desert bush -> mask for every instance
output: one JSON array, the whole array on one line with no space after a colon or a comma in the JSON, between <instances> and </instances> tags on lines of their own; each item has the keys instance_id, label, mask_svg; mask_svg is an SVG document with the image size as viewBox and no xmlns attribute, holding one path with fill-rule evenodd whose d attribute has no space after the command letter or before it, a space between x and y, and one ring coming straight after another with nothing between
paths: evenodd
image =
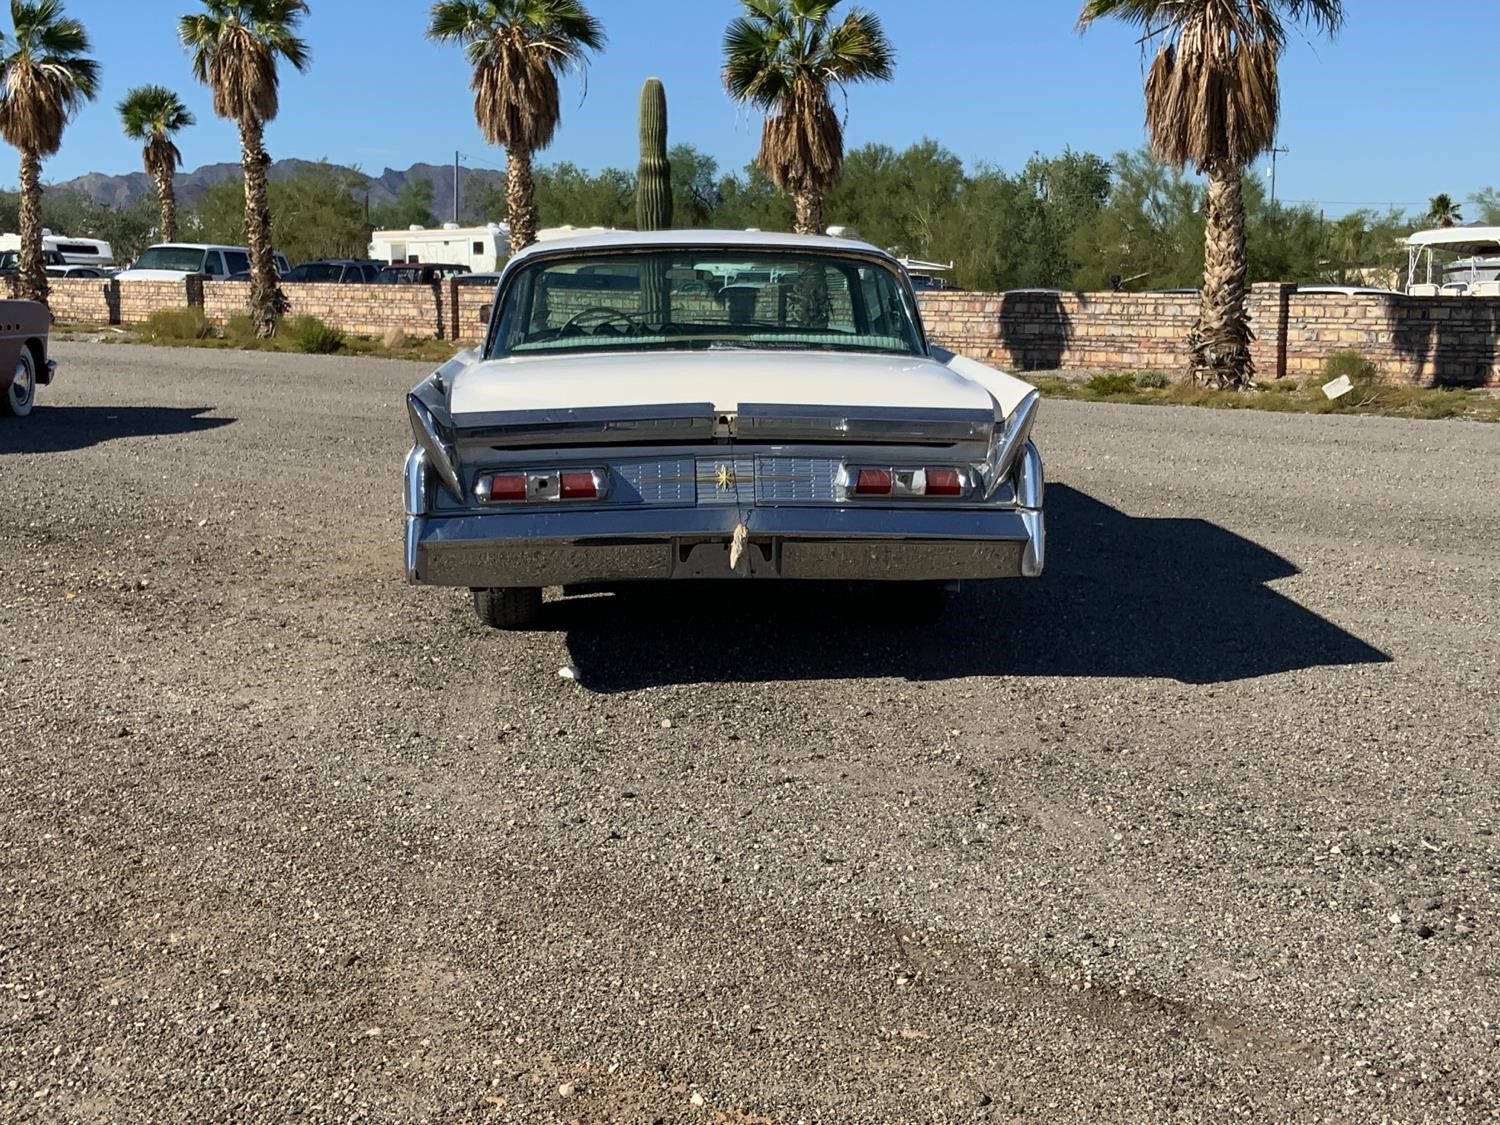
<instances>
[{"instance_id":1,"label":"desert bush","mask_svg":"<svg viewBox=\"0 0 1500 1125\"><path fill-rule=\"evenodd\" d=\"M1259 385L1260 389L1274 394L1294 394L1302 389L1297 379L1291 378L1281 378Z\"/></svg>"},{"instance_id":2,"label":"desert bush","mask_svg":"<svg viewBox=\"0 0 1500 1125\"><path fill-rule=\"evenodd\" d=\"M314 316L300 316L291 320L287 326L299 350L313 354L329 354L339 351L345 344L345 335L341 330L331 326Z\"/></svg>"},{"instance_id":3,"label":"desert bush","mask_svg":"<svg viewBox=\"0 0 1500 1125\"><path fill-rule=\"evenodd\" d=\"M224 326L223 334L225 339L237 342L244 342L255 338L255 331L253 322L249 314L239 314L228 317Z\"/></svg>"},{"instance_id":4,"label":"desert bush","mask_svg":"<svg viewBox=\"0 0 1500 1125\"><path fill-rule=\"evenodd\" d=\"M1171 381L1164 372L1151 370L1137 373L1134 380L1136 389L1160 389L1168 387Z\"/></svg>"},{"instance_id":5,"label":"desert bush","mask_svg":"<svg viewBox=\"0 0 1500 1125\"><path fill-rule=\"evenodd\" d=\"M1133 375L1123 373L1097 375L1086 381L1085 386L1088 393L1101 397L1129 393L1135 390L1137 384Z\"/></svg>"},{"instance_id":6,"label":"desert bush","mask_svg":"<svg viewBox=\"0 0 1500 1125\"><path fill-rule=\"evenodd\" d=\"M211 333L211 327L200 307L187 306L179 308L157 309L149 315L142 329L142 334L149 339L186 341L207 338Z\"/></svg>"},{"instance_id":7,"label":"desert bush","mask_svg":"<svg viewBox=\"0 0 1500 1125\"><path fill-rule=\"evenodd\" d=\"M1345 349L1330 353L1323 361L1323 375L1325 383L1346 375L1357 388L1375 385L1379 380L1379 374L1376 365L1356 349Z\"/></svg>"}]
</instances>

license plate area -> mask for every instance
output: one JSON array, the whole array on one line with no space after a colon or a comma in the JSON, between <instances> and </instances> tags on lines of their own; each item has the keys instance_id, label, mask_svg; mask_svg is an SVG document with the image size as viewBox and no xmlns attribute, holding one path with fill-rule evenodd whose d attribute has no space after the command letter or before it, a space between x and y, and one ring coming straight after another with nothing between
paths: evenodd
<instances>
[{"instance_id":1,"label":"license plate area","mask_svg":"<svg viewBox=\"0 0 1500 1125\"><path fill-rule=\"evenodd\" d=\"M746 542L737 569L730 566L731 544L728 539L704 541L676 541L673 546L673 577L685 579L778 578L781 572L781 548L778 540L751 540Z\"/></svg>"}]
</instances>

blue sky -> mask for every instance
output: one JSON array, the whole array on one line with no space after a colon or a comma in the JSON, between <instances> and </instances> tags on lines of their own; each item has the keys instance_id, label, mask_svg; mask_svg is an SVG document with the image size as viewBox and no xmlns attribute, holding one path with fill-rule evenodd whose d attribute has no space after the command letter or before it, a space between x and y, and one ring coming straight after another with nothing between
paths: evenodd
<instances>
[{"instance_id":1,"label":"blue sky","mask_svg":"<svg viewBox=\"0 0 1500 1125\"><path fill-rule=\"evenodd\" d=\"M1331 216L1359 204L1415 206L1441 190L1459 197L1500 181L1500 158L1495 149L1495 109L1482 47L1500 41L1500 4L1493 0L1453 0L1435 20L1417 0L1350 0L1347 29L1335 44L1295 37L1283 64L1283 144L1292 150L1278 164L1278 197L1324 204ZM848 145L877 141L899 147L931 135L971 163L985 161L1013 171L1035 152L1054 154L1066 146L1107 155L1142 144L1141 57L1129 28L1101 24L1081 38L1073 29L1079 0L863 0L880 14L899 52L895 83L850 91ZM419 161L448 162L456 148L473 157L473 166L504 166L503 151L484 146L474 124L465 67L458 50L431 45L422 38L428 6L423 0L313 0L304 31L313 49L311 70L283 78L281 115L267 130L272 157L327 158L375 173ZM654 73L667 83L672 141L690 141L735 169L754 157L760 123L728 102L718 81L718 51L724 25L738 8L737 0L590 0L611 39L607 50L589 69L587 98L576 80L566 87L563 128L542 161L568 160L589 168L636 165L636 101L641 81ZM103 69L103 96L79 115L43 174L53 182L91 171L114 173L139 170L139 150L121 136L114 107L129 87L155 81L182 91L200 120L180 141L188 167L239 159L236 132L213 117L207 93L194 85L175 35L176 19L194 0L65 0L68 11L86 22ZM14 183L15 172L1 164L0 181ZM1468 59L1453 44L1474 46Z\"/></svg>"}]
</instances>

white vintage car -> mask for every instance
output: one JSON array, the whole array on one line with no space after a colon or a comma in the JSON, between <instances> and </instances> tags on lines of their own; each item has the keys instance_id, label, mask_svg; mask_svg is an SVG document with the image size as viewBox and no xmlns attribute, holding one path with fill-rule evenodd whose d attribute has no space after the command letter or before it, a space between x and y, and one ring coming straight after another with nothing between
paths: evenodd
<instances>
[{"instance_id":1,"label":"white vintage car","mask_svg":"<svg viewBox=\"0 0 1500 1125\"><path fill-rule=\"evenodd\" d=\"M482 348L455 356L407 395L415 443L405 465L405 567L412 582L471 588L480 620L499 628L525 628L540 615L543 587L597 587L646 580L697 579L869 580L908 583L935 602L956 580L1040 576L1044 562L1043 467L1030 436L1040 400L1037 390L1005 373L929 346L907 276L893 257L863 242L756 232L594 232L534 246L511 258L501 277Z\"/></svg>"}]
</instances>

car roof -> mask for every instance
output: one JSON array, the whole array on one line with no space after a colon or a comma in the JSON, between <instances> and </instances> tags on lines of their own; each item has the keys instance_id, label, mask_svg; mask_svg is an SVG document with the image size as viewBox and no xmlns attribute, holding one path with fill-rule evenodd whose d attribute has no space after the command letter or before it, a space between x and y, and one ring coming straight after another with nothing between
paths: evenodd
<instances>
[{"instance_id":1,"label":"car roof","mask_svg":"<svg viewBox=\"0 0 1500 1125\"><path fill-rule=\"evenodd\" d=\"M529 246L512 257L512 263L535 255L580 250L683 248L762 250L831 250L879 256L894 263L895 259L885 251L865 242L820 235L802 235L752 230L675 230L646 232L614 230L581 232L563 237L552 237Z\"/></svg>"}]
</instances>

